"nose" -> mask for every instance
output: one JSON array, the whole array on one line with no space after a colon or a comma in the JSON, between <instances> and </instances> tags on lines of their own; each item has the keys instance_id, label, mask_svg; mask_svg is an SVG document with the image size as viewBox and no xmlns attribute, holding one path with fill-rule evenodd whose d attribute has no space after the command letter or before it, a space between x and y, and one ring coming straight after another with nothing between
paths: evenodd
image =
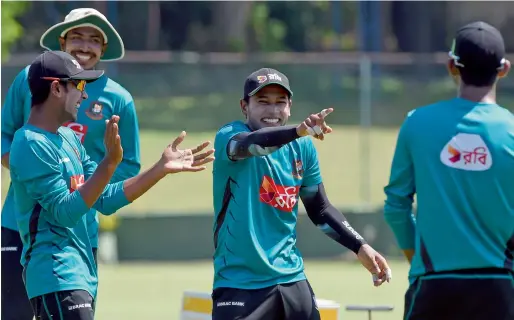
<instances>
[{"instance_id":1,"label":"nose","mask_svg":"<svg viewBox=\"0 0 514 320\"><path fill-rule=\"evenodd\" d=\"M85 100L88 98L87 92L84 90L82 93L82 99Z\"/></svg>"}]
</instances>

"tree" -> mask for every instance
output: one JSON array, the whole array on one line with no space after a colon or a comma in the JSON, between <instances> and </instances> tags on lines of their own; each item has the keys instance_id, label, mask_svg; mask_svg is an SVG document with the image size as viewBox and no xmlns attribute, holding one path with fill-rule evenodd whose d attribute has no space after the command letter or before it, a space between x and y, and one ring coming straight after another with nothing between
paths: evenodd
<instances>
[{"instance_id":1,"label":"tree","mask_svg":"<svg viewBox=\"0 0 514 320\"><path fill-rule=\"evenodd\" d=\"M2 48L1 53L1 58L2 62L6 61L9 56L11 46L23 35L23 28L19 22L15 19L21 15L29 8L30 2L20 1L1 1L1 44Z\"/></svg>"}]
</instances>

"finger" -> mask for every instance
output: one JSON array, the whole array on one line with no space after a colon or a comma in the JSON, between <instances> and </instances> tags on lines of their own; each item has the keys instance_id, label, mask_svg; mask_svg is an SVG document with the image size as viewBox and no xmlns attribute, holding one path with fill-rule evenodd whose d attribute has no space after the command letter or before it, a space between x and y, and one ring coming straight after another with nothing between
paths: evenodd
<instances>
[{"instance_id":1,"label":"finger","mask_svg":"<svg viewBox=\"0 0 514 320\"><path fill-rule=\"evenodd\" d=\"M215 157L213 156L209 156L209 157L199 160L194 160L191 166L195 167L200 166L202 166L215 160Z\"/></svg>"},{"instance_id":2,"label":"finger","mask_svg":"<svg viewBox=\"0 0 514 320\"><path fill-rule=\"evenodd\" d=\"M185 130L184 132L183 130L178 137L173 141L171 145L172 149L177 149L178 146L184 141L186 134Z\"/></svg>"},{"instance_id":3,"label":"finger","mask_svg":"<svg viewBox=\"0 0 514 320\"><path fill-rule=\"evenodd\" d=\"M114 122L112 125L112 131L111 135L112 139L111 144L112 142L112 146L116 146L117 137L119 136L118 133L119 133L118 128L118 124Z\"/></svg>"},{"instance_id":4,"label":"finger","mask_svg":"<svg viewBox=\"0 0 514 320\"><path fill-rule=\"evenodd\" d=\"M324 132L324 133L329 134L327 133L332 133L333 131L333 130L330 126L326 125L322 128Z\"/></svg>"},{"instance_id":5,"label":"finger","mask_svg":"<svg viewBox=\"0 0 514 320\"><path fill-rule=\"evenodd\" d=\"M206 166L197 166L193 167L191 166L187 166L182 169L183 172L197 172L202 171L206 169Z\"/></svg>"},{"instance_id":6,"label":"finger","mask_svg":"<svg viewBox=\"0 0 514 320\"><path fill-rule=\"evenodd\" d=\"M304 122L306 126L307 127L309 128L314 126L316 124L309 118L311 117L307 118Z\"/></svg>"},{"instance_id":7,"label":"finger","mask_svg":"<svg viewBox=\"0 0 514 320\"><path fill-rule=\"evenodd\" d=\"M323 109L319 114L322 119L323 119L331 113L333 112L333 108L326 108L328 109Z\"/></svg>"},{"instance_id":8,"label":"finger","mask_svg":"<svg viewBox=\"0 0 514 320\"><path fill-rule=\"evenodd\" d=\"M215 151L216 150L212 149L208 151L197 155L194 155L193 160L194 158L194 161L200 160L205 158L213 154Z\"/></svg>"},{"instance_id":9,"label":"finger","mask_svg":"<svg viewBox=\"0 0 514 320\"><path fill-rule=\"evenodd\" d=\"M204 149L209 145L212 143L210 141L206 141L196 147L192 149L191 148L192 154L195 154Z\"/></svg>"}]
</instances>

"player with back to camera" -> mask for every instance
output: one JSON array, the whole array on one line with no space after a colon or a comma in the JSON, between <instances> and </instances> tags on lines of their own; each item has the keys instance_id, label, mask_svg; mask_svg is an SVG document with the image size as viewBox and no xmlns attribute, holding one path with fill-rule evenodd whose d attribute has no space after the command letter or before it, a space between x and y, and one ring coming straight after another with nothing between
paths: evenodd
<instances>
[{"instance_id":1,"label":"player with back to camera","mask_svg":"<svg viewBox=\"0 0 514 320\"><path fill-rule=\"evenodd\" d=\"M104 74L98 80L88 85L88 98L82 102L76 120L64 124L75 131L93 161L100 162L105 154L103 138L106 127L105 120L114 115L121 116L118 125L124 152L123 159L113 176L112 182L121 181L140 173L140 154L138 122L133 99L129 92ZM100 61L114 61L124 58L124 45L120 36L103 14L92 8L79 8L71 11L63 21L51 27L41 36L40 43L42 47L51 50L61 50L71 54L82 67L87 70L94 69ZM1 308L1 316L3 320L31 320L33 316L22 279L22 267L20 263L22 244L16 223L13 191L10 187L3 207L1 223L2 247L10 250L2 250L2 282L1 287L2 305L9 305L9 308ZM2 111L1 141L2 165L9 170L9 153L14 134L28 119L31 108L31 95L28 83L28 75L29 65L19 73L9 89ZM94 257L97 264L98 230L98 215L93 208L88 215L88 232Z\"/></svg>"},{"instance_id":2,"label":"player with back to camera","mask_svg":"<svg viewBox=\"0 0 514 320\"><path fill-rule=\"evenodd\" d=\"M333 130L325 123L325 117L332 112L332 108L311 115L299 125L286 125L292 106L292 94L288 78L277 70L264 68L251 74L245 82L243 99L239 102L246 121L236 121L226 124L217 132L215 140L215 159L213 167L213 197L215 214L214 229L214 264L213 305L212 320L254 319L279 320L311 320L320 319L313 291L305 276L303 260L296 246L296 227L298 211L298 196L300 196L310 219L330 237L357 254L360 261L374 276L374 284L378 286L390 279L390 271L385 259L367 244L364 240L349 224L343 215L329 201L325 193L320 172L316 149L309 135L321 140Z\"/></svg>"},{"instance_id":3,"label":"player with back to camera","mask_svg":"<svg viewBox=\"0 0 514 320\"><path fill-rule=\"evenodd\" d=\"M452 319L481 320L514 320L514 115L496 103L496 87L498 79L506 76L512 64L506 59L503 37L497 29L487 23L478 21L467 25L458 30L450 54L447 68L458 84L458 94L456 98L440 102L411 111L401 126L393 159L389 184L384 188L387 197L384 210L385 217L411 265L409 274L410 286L405 296L405 320L448 320ZM418 203L416 217L412 213L413 197L416 193Z\"/></svg>"},{"instance_id":4,"label":"player with back to camera","mask_svg":"<svg viewBox=\"0 0 514 320\"><path fill-rule=\"evenodd\" d=\"M23 246L22 262L24 283L36 318L43 320L59 319L64 320L92 320L94 316L94 302L96 295L98 278L87 227L87 214L92 207L104 214L111 214L140 197L168 174L201 171L205 169L205 164L213 161L213 149L203 152L210 142L205 142L193 149L179 150L178 146L184 140L185 132L181 133L172 144L166 147L160 159L148 169L134 177L119 182L109 183L123 157L123 150L119 133L119 116L112 116L107 122L104 140L106 154L98 164L92 161L74 131L61 125L68 121L76 121L78 110L82 101L88 97L85 91L86 82L99 81L104 72L99 70L84 70L71 55L61 51L48 51L39 56L31 65L28 72L28 81L32 96L32 109L27 123L15 133L10 152L10 172L17 213L16 217Z\"/></svg>"}]
</instances>

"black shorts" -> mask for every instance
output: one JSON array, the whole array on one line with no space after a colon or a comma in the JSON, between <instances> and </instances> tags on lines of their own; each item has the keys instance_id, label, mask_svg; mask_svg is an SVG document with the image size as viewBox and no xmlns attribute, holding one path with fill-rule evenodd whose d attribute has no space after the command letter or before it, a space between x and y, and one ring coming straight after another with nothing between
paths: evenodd
<instances>
[{"instance_id":1,"label":"black shorts","mask_svg":"<svg viewBox=\"0 0 514 320\"><path fill-rule=\"evenodd\" d=\"M71 291L63 291L51 293L36 297L30 300L37 320L94 320L94 302L92 297L87 291L81 290L73 290Z\"/></svg>"},{"instance_id":2,"label":"black shorts","mask_svg":"<svg viewBox=\"0 0 514 320\"><path fill-rule=\"evenodd\" d=\"M32 320L34 315L26 291L22 276L23 268L21 264L21 258L23 246L20 236L18 232L7 228L1 227L1 282L1 320Z\"/></svg>"},{"instance_id":3,"label":"black shorts","mask_svg":"<svg viewBox=\"0 0 514 320\"><path fill-rule=\"evenodd\" d=\"M212 320L258 320L262 319L271 320L320 320L320 314L318 309L313 291L307 280L297 282L278 285L261 289L250 290L246 290L230 288L218 288L213 291L212 296L213 301Z\"/></svg>"},{"instance_id":4,"label":"black shorts","mask_svg":"<svg viewBox=\"0 0 514 320\"><path fill-rule=\"evenodd\" d=\"M405 296L404 320L452 320L456 319L477 320L514 320L514 274L507 270L497 269L487 270L463 270L456 272L435 274L420 277L410 286Z\"/></svg>"}]
</instances>

